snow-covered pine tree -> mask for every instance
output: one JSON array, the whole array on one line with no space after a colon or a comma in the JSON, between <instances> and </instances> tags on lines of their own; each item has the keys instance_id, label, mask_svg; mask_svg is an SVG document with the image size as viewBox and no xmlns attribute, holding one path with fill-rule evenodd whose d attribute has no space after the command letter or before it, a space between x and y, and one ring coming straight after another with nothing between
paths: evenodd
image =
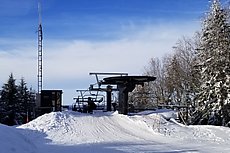
<instances>
[{"instance_id":1,"label":"snow-covered pine tree","mask_svg":"<svg viewBox=\"0 0 230 153\"><path fill-rule=\"evenodd\" d=\"M197 97L197 101L200 107L199 108L200 115L199 116L199 122L206 121L202 124L225 125L230 121L229 107L230 99L230 35L229 18L227 10L222 8L219 0L213 0L210 11L204 20L203 25L200 48L198 50L198 63L201 76L201 81L202 83L199 89L199 92Z\"/></svg>"}]
</instances>

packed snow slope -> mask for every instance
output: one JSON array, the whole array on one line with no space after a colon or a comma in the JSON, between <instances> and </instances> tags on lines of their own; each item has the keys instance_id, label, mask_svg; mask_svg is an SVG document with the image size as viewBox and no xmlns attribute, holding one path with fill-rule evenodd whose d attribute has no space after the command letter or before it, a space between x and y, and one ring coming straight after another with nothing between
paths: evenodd
<instances>
[{"instance_id":1,"label":"packed snow slope","mask_svg":"<svg viewBox=\"0 0 230 153\"><path fill-rule=\"evenodd\" d=\"M32 153L36 147L27 137L22 134L14 127L10 127L0 124L0 153L19 153Z\"/></svg>"},{"instance_id":2,"label":"packed snow slope","mask_svg":"<svg viewBox=\"0 0 230 153\"><path fill-rule=\"evenodd\" d=\"M70 112L54 112L41 116L34 120L17 128L0 125L1 153L54 153L82 153L86 152L99 153L134 153L138 152L147 153L212 153L230 153L230 129L225 127L205 126L185 126L176 122L172 117L174 112L147 112L136 114L129 116L121 115L116 113L96 112L93 114L84 114L68 111Z\"/></svg>"}]
</instances>

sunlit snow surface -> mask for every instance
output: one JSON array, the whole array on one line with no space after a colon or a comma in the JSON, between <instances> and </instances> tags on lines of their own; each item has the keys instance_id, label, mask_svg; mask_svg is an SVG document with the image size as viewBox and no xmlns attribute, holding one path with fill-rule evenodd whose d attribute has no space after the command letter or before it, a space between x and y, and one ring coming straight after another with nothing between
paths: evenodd
<instances>
[{"instance_id":1,"label":"sunlit snow surface","mask_svg":"<svg viewBox=\"0 0 230 153\"><path fill-rule=\"evenodd\" d=\"M55 112L43 115L32 121L16 128L0 125L0 141L1 153L91 153L159 153L230 153L230 128L210 126L185 126L177 122L172 118L175 114L171 111L145 112L129 116L121 115L116 112L96 112L93 114L84 114L68 111L70 112Z\"/></svg>"}]
</instances>

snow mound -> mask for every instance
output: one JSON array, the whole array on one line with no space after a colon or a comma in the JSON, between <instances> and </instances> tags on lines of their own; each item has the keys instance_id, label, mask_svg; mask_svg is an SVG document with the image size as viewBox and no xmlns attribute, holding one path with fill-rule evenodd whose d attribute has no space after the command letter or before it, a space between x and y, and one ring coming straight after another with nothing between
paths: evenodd
<instances>
[{"instance_id":1,"label":"snow mound","mask_svg":"<svg viewBox=\"0 0 230 153\"><path fill-rule=\"evenodd\" d=\"M189 126L179 123L175 120L177 113L173 111L165 109L162 110L151 111L147 111L139 113L138 112L139 117L137 116L133 116L134 121L135 120L140 120L144 121L149 128L152 128L155 133L158 133L165 136L166 137L179 139L184 142L185 140L189 143L196 142L202 142L207 141L214 144L219 143L228 143L230 139L230 128L224 127L209 126L199 125L193 126L191 125Z\"/></svg>"},{"instance_id":2,"label":"snow mound","mask_svg":"<svg viewBox=\"0 0 230 153\"><path fill-rule=\"evenodd\" d=\"M137 121L132 120L129 116L122 115L115 113L111 113L97 112L94 114L83 114L76 112L53 112L39 117L36 119L26 124L19 127L19 128L28 129L40 132L45 134L49 140L53 143L64 144L72 144L95 143L120 141L124 141L147 140L152 137L150 135L154 136L154 132L145 122L141 120Z\"/></svg>"},{"instance_id":3,"label":"snow mound","mask_svg":"<svg viewBox=\"0 0 230 153\"><path fill-rule=\"evenodd\" d=\"M205 126L186 126L179 123L171 117L175 113L168 111L164 111L148 112L144 112L128 116L115 113L96 112L93 114L85 114L69 111L71 112L54 112L41 116L34 120L18 127L9 127L0 125L0 142L1 153L38 153L42 152L47 153L53 152L60 153L66 152L71 153L79 152L83 153L85 152L116 153L147 152L192 152L190 153L207 152L211 153L218 152L229 153L230 137L230 129L225 127Z\"/></svg>"},{"instance_id":4,"label":"snow mound","mask_svg":"<svg viewBox=\"0 0 230 153\"><path fill-rule=\"evenodd\" d=\"M225 143L229 142L230 138L230 129L225 127L203 126L186 126L178 122L173 118L176 114L171 111L167 111L163 111L149 112L145 112L139 113L135 115L129 116L118 114L117 112L113 113L97 112L94 114L84 114L76 112L54 112L41 116L34 120L26 124L19 127L19 128L33 130L34 132L34 137L39 143L41 139L45 138L48 142L56 144L80 144L97 143L112 142L143 141L147 140L149 141L153 141L153 137L164 136L164 138L171 138L183 141L186 141L190 143L195 141L200 142L208 141L212 143ZM31 131L30 133L29 132L31 138Z\"/></svg>"}]
</instances>

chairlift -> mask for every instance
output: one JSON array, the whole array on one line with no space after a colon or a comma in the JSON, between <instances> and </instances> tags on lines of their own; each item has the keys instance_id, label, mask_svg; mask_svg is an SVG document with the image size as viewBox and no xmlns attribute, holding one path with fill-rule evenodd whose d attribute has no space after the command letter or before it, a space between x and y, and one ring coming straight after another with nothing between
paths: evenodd
<instances>
[{"instance_id":1,"label":"chairlift","mask_svg":"<svg viewBox=\"0 0 230 153\"><path fill-rule=\"evenodd\" d=\"M99 94L99 92L93 93L92 91L86 90L75 90L77 91L79 95L77 97L73 98L75 101L75 103L73 103L72 108L73 111L86 112L88 111L86 110L89 106L89 103L92 102L96 105L96 108L94 109L101 109L103 110L105 106L105 105L104 101L105 97L103 94ZM90 102L89 100L90 98Z\"/></svg>"}]
</instances>

